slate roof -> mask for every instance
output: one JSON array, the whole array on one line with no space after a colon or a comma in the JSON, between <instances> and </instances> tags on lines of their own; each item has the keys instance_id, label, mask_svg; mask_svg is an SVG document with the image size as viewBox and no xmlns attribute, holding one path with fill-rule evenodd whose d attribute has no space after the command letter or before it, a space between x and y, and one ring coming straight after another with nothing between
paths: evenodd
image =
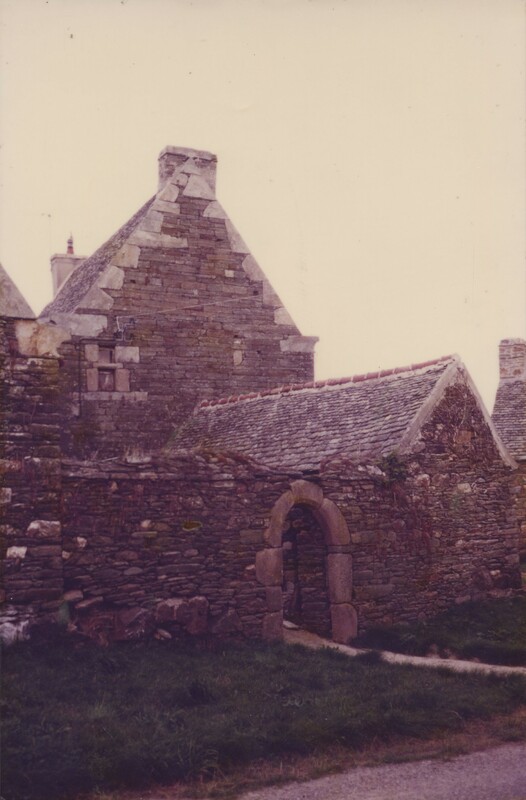
<instances>
[{"instance_id":1,"label":"slate roof","mask_svg":"<svg viewBox=\"0 0 526 800\"><path fill-rule=\"evenodd\" d=\"M0 264L0 316L23 318L35 318L34 313L12 280Z\"/></svg>"},{"instance_id":2,"label":"slate roof","mask_svg":"<svg viewBox=\"0 0 526 800\"><path fill-rule=\"evenodd\" d=\"M91 289L99 275L103 272L115 254L137 227L148 211L155 198L152 197L105 243L88 258L78 266L65 282L54 299L43 309L40 316L45 317L55 313L68 313L73 312L89 290Z\"/></svg>"},{"instance_id":3,"label":"slate roof","mask_svg":"<svg viewBox=\"0 0 526 800\"><path fill-rule=\"evenodd\" d=\"M245 454L260 463L281 468L300 470L317 469L323 460L338 453L343 453L357 461L377 458L390 453L403 444L429 403L434 407L433 393L442 378L449 383L449 375L456 374L459 362L457 357L450 356L398 369L315 383L295 385L260 393L201 403L192 418L181 427L170 444L171 449L207 447Z\"/></svg>"},{"instance_id":4,"label":"slate roof","mask_svg":"<svg viewBox=\"0 0 526 800\"><path fill-rule=\"evenodd\" d=\"M526 461L526 382L522 379L517 381L510 380L502 381L498 387L492 419L496 429L504 443L515 458Z\"/></svg>"}]
</instances>

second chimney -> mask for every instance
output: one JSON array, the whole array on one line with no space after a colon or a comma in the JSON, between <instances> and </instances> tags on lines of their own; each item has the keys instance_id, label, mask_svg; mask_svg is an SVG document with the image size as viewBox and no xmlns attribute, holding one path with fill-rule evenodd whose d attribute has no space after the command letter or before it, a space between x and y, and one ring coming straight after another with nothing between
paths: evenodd
<instances>
[{"instance_id":1,"label":"second chimney","mask_svg":"<svg viewBox=\"0 0 526 800\"><path fill-rule=\"evenodd\" d=\"M500 380L515 381L526 380L526 340L517 338L515 339L506 339L501 341L499 347Z\"/></svg>"},{"instance_id":2,"label":"second chimney","mask_svg":"<svg viewBox=\"0 0 526 800\"><path fill-rule=\"evenodd\" d=\"M66 254L55 254L50 258L53 287L53 297L55 297L66 280L79 264L86 260L84 256L78 256L74 254L73 237L70 236L67 243L67 250Z\"/></svg>"}]
</instances>

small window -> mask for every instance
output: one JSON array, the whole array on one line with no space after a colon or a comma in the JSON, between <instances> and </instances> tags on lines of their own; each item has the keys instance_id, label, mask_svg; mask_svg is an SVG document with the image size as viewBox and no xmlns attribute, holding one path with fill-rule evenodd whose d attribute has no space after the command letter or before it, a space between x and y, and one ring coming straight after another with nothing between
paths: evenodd
<instances>
[{"instance_id":1,"label":"small window","mask_svg":"<svg viewBox=\"0 0 526 800\"><path fill-rule=\"evenodd\" d=\"M115 363L115 349L111 347L99 347L99 352L98 359L99 363L110 364Z\"/></svg>"},{"instance_id":2,"label":"small window","mask_svg":"<svg viewBox=\"0 0 526 800\"><path fill-rule=\"evenodd\" d=\"M98 387L100 391L106 391L111 392L115 391L115 370L98 369ZM110 363L109 361L104 363Z\"/></svg>"}]
</instances>

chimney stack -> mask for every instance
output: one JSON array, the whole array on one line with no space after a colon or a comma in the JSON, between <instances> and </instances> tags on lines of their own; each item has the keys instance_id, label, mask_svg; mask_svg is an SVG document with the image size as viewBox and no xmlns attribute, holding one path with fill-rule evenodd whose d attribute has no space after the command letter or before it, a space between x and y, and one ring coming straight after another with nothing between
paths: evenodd
<instances>
[{"instance_id":1,"label":"chimney stack","mask_svg":"<svg viewBox=\"0 0 526 800\"><path fill-rule=\"evenodd\" d=\"M500 381L526 381L526 340L517 338L515 339L506 339L501 341L499 347L499 355L500 377Z\"/></svg>"},{"instance_id":2,"label":"chimney stack","mask_svg":"<svg viewBox=\"0 0 526 800\"><path fill-rule=\"evenodd\" d=\"M50 258L53 287L53 297L55 297L66 280L76 267L85 260L85 256L78 256L74 254L74 248L73 237L71 234L67 242L67 250L66 254L55 254Z\"/></svg>"},{"instance_id":3,"label":"chimney stack","mask_svg":"<svg viewBox=\"0 0 526 800\"><path fill-rule=\"evenodd\" d=\"M166 146L159 156L159 180L158 191L160 191L169 179L176 173L185 174L187 178L192 175L198 176L205 180L214 196L215 196L217 158L214 154L204 151L181 147Z\"/></svg>"}]
</instances>

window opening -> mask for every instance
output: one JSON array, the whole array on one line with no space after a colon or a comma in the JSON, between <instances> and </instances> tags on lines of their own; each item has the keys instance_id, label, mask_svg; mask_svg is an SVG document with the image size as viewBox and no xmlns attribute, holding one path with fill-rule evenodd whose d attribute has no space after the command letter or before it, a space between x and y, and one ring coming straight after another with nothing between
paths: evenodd
<instances>
[{"instance_id":1,"label":"window opening","mask_svg":"<svg viewBox=\"0 0 526 800\"><path fill-rule=\"evenodd\" d=\"M100 391L115 391L115 371L113 370L98 369L98 387Z\"/></svg>"},{"instance_id":2,"label":"window opening","mask_svg":"<svg viewBox=\"0 0 526 800\"><path fill-rule=\"evenodd\" d=\"M112 347L99 347L99 363L107 364L111 364L115 363L115 349Z\"/></svg>"}]
</instances>

